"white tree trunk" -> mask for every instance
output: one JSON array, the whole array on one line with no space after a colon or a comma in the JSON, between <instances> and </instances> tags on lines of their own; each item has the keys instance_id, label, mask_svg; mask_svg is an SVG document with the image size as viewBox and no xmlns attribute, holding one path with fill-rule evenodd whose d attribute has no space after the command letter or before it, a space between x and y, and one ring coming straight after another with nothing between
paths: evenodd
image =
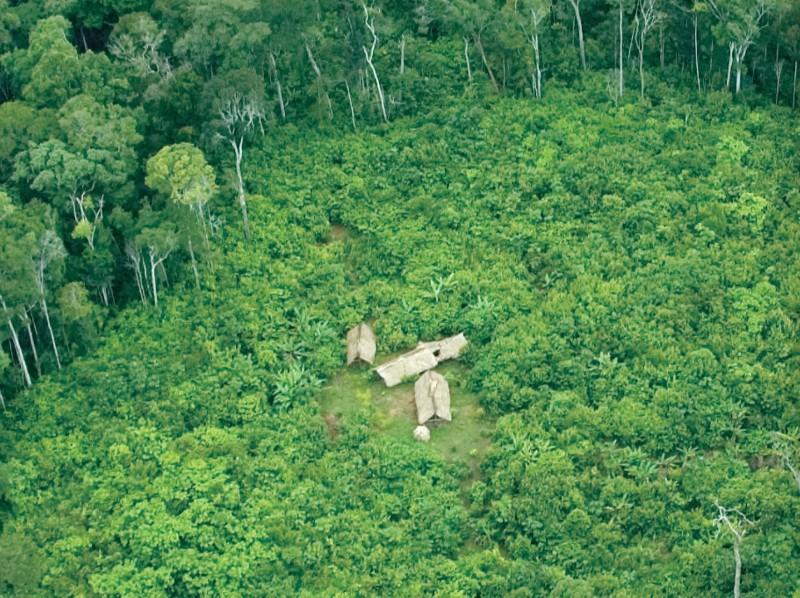
<instances>
[{"instance_id":1,"label":"white tree trunk","mask_svg":"<svg viewBox=\"0 0 800 598\"><path fill-rule=\"evenodd\" d=\"M354 131L358 130L357 129L354 108L353 104L352 97L348 81L345 79L344 83L346 88L349 105L351 117L351 120Z\"/></svg>"},{"instance_id":2,"label":"white tree trunk","mask_svg":"<svg viewBox=\"0 0 800 598\"><path fill-rule=\"evenodd\" d=\"M619 5L619 21L618 25L619 29L619 76L618 87L619 97L622 98L624 94L624 66L623 43L624 36L623 29L623 20L624 16L623 7L623 0L620 0Z\"/></svg>"},{"instance_id":3,"label":"white tree trunk","mask_svg":"<svg viewBox=\"0 0 800 598\"><path fill-rule=\"evenodd\" d=\"M196 288L200 289L200 283L198 270L197 263L195 256L191 239L188 239L188 248L191 260L191 264L194 276Z\"/></svg>"},{"instance_id":4,"label":"white tree trunk","mask_svg":"<svg viewBox=\"0 0 800 598\"><path fill-rule=\"evenodd\" d=\"M403 76L405 69L405 55L406 41L404 33L401 38L400 49L400 75Z\"/></svg>"},{"instance_id":5,"label":"white tree trunk","mask_svg":"<svg viewBox=\"0 0 800 598\"><path fill-rule=\"evenodd\" d=\"M22 372L25 385L29 387L32 386L32 381L19 340L17 333L12 321L12 317L8 315L7 307L2 297L0 297L0 304L7 316L7 322L11 335L12 343Z\"/></svg>"},{"instance_id":6,"label":"white tree trunk","mask_svg":"<svg viewBox=\"0 0 800 598\"><path fill-rule=\"evenodd\" d=\"M40 378L42 374L41 365L38 354L38 352L33 334L31 326L31 320L30 316L26 312L26 322L25 326L28 334L29 343L31 347L34 358L34 362L38 378Z\"/></svg>"},{"instance_id":7,"label":"white tree trunk","mask_svg":"<svg viewBox=\"0 0 800 598\"><path fill-rule=\"evenodd\" d=\"M41 299L41 303L42 311L45 317L54 353L56 360L58 369L61 370L61 364L59 351L57 345L49 316L49 312L45 298L42 295Z\"/></svg>"},{"instance_id":8,"label":"white tree trunk","mask_svg":"<svg viewBox=\"0 0 800 598\"><path fill-rule=\"evenodd\" d=\"M149 257L150 261L150 269L152 289L152 294L155 306L158 306L158 296L157 292L156 271L157 263L155 260L154 254L151 248Z\"/></svg>"},{"instance_id":9,"label":"white tree trunk","mask_svg":"<svg viewBox=\"0 0 800 598\"><path fill-rule=\"evenodd\" d=\"M640 86L640 95L643 100L644 98L645 87L644 74L643 60L644 44L644 38L640 47L639 48L639 64Z\"/></svg>"},{"instance_id":10,"label":"white tree trunk","mask_svg":"<svg viewBox=\"0 0 800 598\"><path fill-rule=\"evenodd\" d=\"M742 67L740 62L737 62L736 69L736 79L735 94L738 95L741 89L741 71Z\"/></svg>"},{"instance_id":11,"label":"white tree trunk","mask_svg":"<svg viewBox=\"0 0 800 598\"><path fill-rule=\"evenodd\" d=\"M796 106L796 101L797 81L798 63L799 62L795 61L794 66L793 90L792 99L792 108L794 109Z\"/></svg>"},{"instance_id":12,"label":"white tree trunk","mask_svg":"<svg viewBox=\"0 0 800 598\"><path fill-rule=\"evenodd\" d=\"M735 561L734 595L734 598L740 598L741 594L741 570L742 564L740 550L740 540L734 535L733 546Z\"/></svg>"},{"instance_id":13,"label":"white tree trunk","mask_svg":"<svg viewBox=\"0 0 800 598\"><path fill-rule=\"evenodd\" d=\"M286 116L284 98L283 100L282 86L279 79L277 69L276 60L273 53L270 51L269 56L271 69L275 85L282 120L285 120Z\"/></svg>"},{"instance_id":14,"label":"white tree trunk","mask_svg":"<svg viewBox=\"0 0 800 598\"><path fill-rule=\"evenodd\" d=\"M242 214L245 240L250 241L250 230L249 219L246 202L246 197L241 167L243 155L243 147L244 135L239 138L238 142L232 139L231 144L233 148L235 156L235 165L237 178L238 192L238 201Z\"/></svg>"},{"instance_id":15,"label":"white tree trunk","mask_svg":"<svg viewBox=\"0 0 800 598\"><path fill-rule=\"evenodd\" d=\"M472 80L472 75L471 64L469 54L469 39L466 37L464 37L464 44L465 42L464 53L465 57L468 76L468 80L471 84Z\"/></svg>"},{"instance_id":16,"label":"white tree trunk","mask_svg":"<svg viewBox=\"0 0 800 598\"><path fill-rule=\"evenodd\" d=\"M499 87L487 58L480 36L475 37L475 43L479 50L480 55L485 68L492 84L495 90L499 92Z\"/></svg>"},{"instance_id":17,"label":"white tree trunk","mask_svg":"<svg viewBox=\"0 0 800 598\"><path fill-rule=\"evenodd\" d=\"M333 118L333 112L331 99L325 87L323 78L318 63L317 63L307 40L304 40L307 56L317 79L320 94L325 98L329 111L330 117Z\"/></svg>"},{"instance_id":18,"label":"white tree trunk","mask_svg":"<svg viewBox=\"0 0 800 598\"><path fill-rule=\"evenodd\" d=\"M581 15L580 12L580 0L569 0L569 1L573 8L575 13L575 19L577 26L579 49L581 64L583 71L587 68L586 62L584 38Z\"/></svg>"},{"instance_id":19,"label":"white tree trunk","mask_svg":"<svg viewBox=\"0 0 800 598\"><path fill-rule=\"evenodd\" d=\"M696 13L694 16L694 54L695 64L696 78L698 93L702 92L701 87L701 82L699 60L698 33L698 17Z\"/></svg>"},{"instance_id":20,"label":"white tree trunk","mask_svg":"<svg viewBox=\"0 0 800 598\"><path fill-rule=\"evenodd\" d=\"M726 84L726 89L730 89L731 73L732 73L733 59L735 47L735 43L731 42L729 46L729 57L727 73Z\"/></svg>"},{"instance_id":21,"label":"white tree trunk","mask_svg":"<svg viewBox=\"0 0 800 598\"><path fill-rule=\"evenodd\" d=\"M539 42L538 35L535 35L533 39L533 46L535 62L536 93L536 97L541 100L542 94L542 74L540 61Z\"/></svg>"},{"instance_id":22,"label":"white tree trunk","mask_svg":"<svg viewBox=\"0 0 800 598\"><path fill-rule=\"evenodd\" d=\"M377 90L379 105L384 122L388 123L389 122L385 104L384 93L375 67L373 63L372 58L366 47L362 47L369 67L374 79Z\"/></svg>"}]
</instances>

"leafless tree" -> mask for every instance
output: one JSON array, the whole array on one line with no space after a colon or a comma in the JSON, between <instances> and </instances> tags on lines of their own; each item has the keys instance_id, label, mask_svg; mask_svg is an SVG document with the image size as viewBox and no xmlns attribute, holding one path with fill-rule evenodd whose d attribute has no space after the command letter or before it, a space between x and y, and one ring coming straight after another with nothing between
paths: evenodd
<instances>
[{"instance_id":1,"label":"leafless tree","mask_svg":"<svg viewBox=\"0 0 800 598\"><path fill-rule=\"evenodd\" d=\"M371 14L365 3L361 2L364 13L365 27L371 36L372 40L369 50L366 46L362 46L367 64L373 76L375 82L380 109L384 122L388 122L388 117L385 102L384 92L379 79L377 71L374 64L374 53L378 42L378 38L374 23L374 18Z\"/></svg>"},{"instance_id":2,"label":"leafless tree","mask_svg":"<svg viewBox=\"0 0 800 598\"><path fill-rule=\"evenodd\" d=\"M50 318L46 297L46 270L51 263L66 256L66 251L63 242L52 227L45 230L39 240L36 254L34 255L35 277L41 309L46 321L58 369L61 370L61 361Z\"/></svg>"},{"instance_id":3,"label":"leafless tree","mask_svg":"<svg viewBox=\"0 0 800 598\"><path fill-rule=\"evenodd\" d=\"M633 39L637 48L639 60L640 94L644 99L645 84L644 75L644 52L646 44L647 36L654 26L659 24L663 16L658 9L658 0L638 0L636 10L634 21L634 32Z\"/></svg>"},{"instance_id":4,"label":"leafless tree","mask_svg":"<svg viewBox=\"0 0 800 598\"><path fill-rule=\"evenodd\" d=\"M718 527L719 533L727 533L732 539L735 564L734 589L734 598L740 598L741 592L741 569L742 565L741 554L741 547L743 539L749 529L754 526L753 522L748 519L742 512L737 509L729 509L720 505L715 502L718 512L715 522Z\"/></svg>"},{"instance_id":5,"label":"leafless tree","mask_svg":"<svg viewBox=\"0 0 800 598\"><path fill-rule=\"evenodd\" d=\"M220 104L218 112L225 131L219 134L233 149L235 160L235 169L237 178L238 202L242 212L245 238L250 240L250 229L245 190L242 172L242 164L245 138L258 126L263 135L265 116L265 107L255 94L245 94L238 92L229 93Z\"/></svg>"}]
</instances>

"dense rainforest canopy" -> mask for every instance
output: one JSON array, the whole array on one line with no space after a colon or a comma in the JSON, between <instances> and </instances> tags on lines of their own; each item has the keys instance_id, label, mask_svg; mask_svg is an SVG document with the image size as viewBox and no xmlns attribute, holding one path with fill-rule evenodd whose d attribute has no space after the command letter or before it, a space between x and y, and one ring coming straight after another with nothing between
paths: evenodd
<instances>
[{"instance_id":1,"label":"dense rainforest canopy","mask_svg":"<svg viewBox=\"0 0 800 598\"><path fill-rule=\"evenodd\" d=\"M800 596L800 122L797 115L800 3L789 0L139 0L0 0L0 595L156 597L213 596ZM415 443L402 405L412 384L387 394L368 368L345 369L345 331L364 320L374 324L380 360L427 340L464 332L471 343L459 363L444 371L452 390L453 422L433 430L430 443Z\"/></svg>"}]
</instances>

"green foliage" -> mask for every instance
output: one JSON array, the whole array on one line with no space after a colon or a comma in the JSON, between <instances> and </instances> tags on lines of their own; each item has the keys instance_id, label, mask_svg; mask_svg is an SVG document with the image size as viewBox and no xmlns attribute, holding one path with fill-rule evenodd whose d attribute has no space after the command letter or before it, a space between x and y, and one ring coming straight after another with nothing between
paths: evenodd
<instances>
[{"instance_id":1,"label":"green foliage","mask_svg":"<svg viewBox=\"0 0 800 598\"><path fill-rule=\"evenodd\" d=\"M752 520L742 544L743 592L756 596L790 596L798 588L800 497L798 484L800 263L797 258L800 151L791 65L800 57L799 12L789 5L735 1L660 3L664 24L643 45L650 100L610 92L608 69L618 69L618 2L581 2L589 71L576 58L571 3L466 1L386 2L203 0L0 1L0 315L0 392L8 411L0 411L0 594L15 596L540 596L725 595L732 589L732 536L717 533L717 503ZM375 324L381 360L422 340L465 331L471 348L447 373L453 393L454 421L423 445L412 441L413 403L408 386L386 392L365 368L342 375L345 331L365 319ZM743 89L733 98L725 89L731 41ZM239 191L252 220L252 237L245 241L237 228ZM636 31L636 4L622 3L623 43ZM376 80L385 94L389 124L383 123ZM537 91L536 66L546 81Z\"/></svg>"}]
</instances>

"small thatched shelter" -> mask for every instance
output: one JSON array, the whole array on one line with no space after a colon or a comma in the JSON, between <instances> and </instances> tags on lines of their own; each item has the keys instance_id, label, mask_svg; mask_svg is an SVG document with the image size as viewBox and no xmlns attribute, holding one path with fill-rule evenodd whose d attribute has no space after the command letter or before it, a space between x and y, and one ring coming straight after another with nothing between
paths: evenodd
<instances>
[{"instance_id":1,"label":"small thatched shelter","mask_svg":"<svg viewBox=\"0 0 800 598\"><path fill-rule=\"evenodd\" d=\"M415 349L379 366L376 370L378 374L384 381L387 387L393 387L400 383L405 379L419 374L435 367L439 362L431 350L423 347Z\"/></svg>"},{"instance_id":2,"label":"small thatched shelter","mask_svg":"<svg viewBox=\"0 0 800 598\"><path fill-rule=\"evenodd\" d=\"M375 335L367 323L362 323L348 331L347 336L347 365L351 365L356 359L360 359L372 365L376 354L376 339Z\"/></svg>"},{"instance_id":3,"label":"small thatched shelter","mask_svg":"<svg viewBox=\"0 0 800 598\"><path fill-rule=\"evenodd\" d=\"M419 343L416 348L395 358L379 366L376 371L384 381L387 387L391 387L401 383L404 379L414 376L431 369L443 361L458 358L468 342L463 333L437 341Z\"/></svg>"},{"instance_id":4,"label":"small thatched shelter","mask_svg":"<svg viewBox=\"0 0 800 598\"><path fill-rule=\"evenodd\" d=\"M432 420L448 421L452 420L450 405L451 400L448 382L444 377L433 371L426 371L415 384L415 401L417 409L417 418L420 425Z\"/></svg>"}]
</instances>

